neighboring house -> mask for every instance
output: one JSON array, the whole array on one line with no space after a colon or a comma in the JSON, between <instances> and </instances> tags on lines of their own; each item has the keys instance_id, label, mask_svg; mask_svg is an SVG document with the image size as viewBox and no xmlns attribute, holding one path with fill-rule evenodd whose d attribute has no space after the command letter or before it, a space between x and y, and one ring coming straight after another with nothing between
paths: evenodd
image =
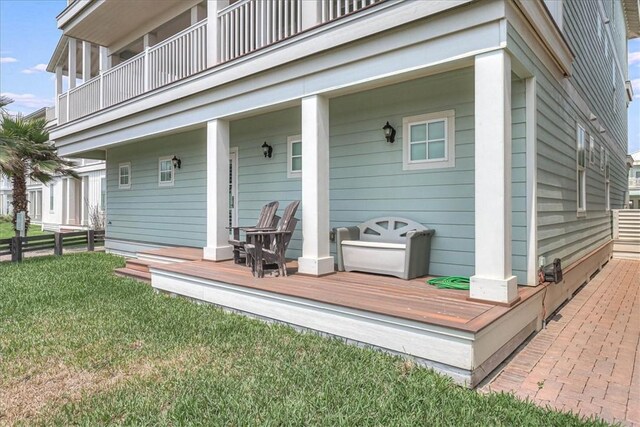
<instances>
[{"instance_id":1,"label":"neighboring house","mask_svg":"<svg viewBox=\"0 0 640 427\"><path fill-rule=\"evenodd\" d=\"M12 211L11 207L12 197L12 185L10 179L4 175L0 174L0 216L9 215Z\"/></svg>"},{"instance_id":2,"label":"neighboring house","mask_svg":"<svg viewBox=\"0 0 640 427\"><path fill-rule=\"evenodd\" d=\"M629 171L628 187L629 203L629 208L634 209L640 209L640 150L638 152L631 154L632 161L632 165Z\"/></svg>"},{"instance_id":3,"label":"neighboring house","mask_svg":"<svg viewBox=\"0 0 640 427\"><path fill-rule=\"evenodd\" d=\"M332 227L352 225L389 214L408 218L434 229L429 274L471 276L471 298L509 305L517 299L517 284L537 286L539 267L557 259L590 277L611 254L611 209L622 208L626 187L627 106L632 99L627 70L627 39L639 35L638 0L492 0L412 1L408 0L232 1L167 0L153 3L148 1L87 0L71 2L57 18L63 35L47 69L56 73L57 124L50 132L62 156L104 158L107 170L106 250L130 256L148 248L183 246L204 248L204 258L218 262L232 257L225 228L230 223L252 224L266 202L301 200L300 224L287 256L298 259L300 273L316 276L333 272L335 249L330 240ZM534 313L552 310L576 288L550 292L553 303ZM395 141L386 141L381 128L388 122L396 129ZM262 155L265 143L273 149L272 155ZM519 332L514 330L499 338L509 340ZM63 88L63 76L69 76L69 88Z\"/></svg>"},{"instance_id":4,"label":"neighboring house","mask_svg":"<svg viewBox=\"0 0 640 427\"><path fill-rule=\"evenodd\" d=\"M27 181L27 190L29 194L30 212L32 223L41 225L42 230L54 231L84 229L93 226L93 218L102 216L105 208L105 162L101 160L77 159L76 164L73 169L78 173L79 179L67 177L57 177L46 185L31 180ZM24 117L28 118L39 118L46 117L50 122L48 126L55 126L55 108L43 108Z\"/></svg>"}]
</instances>

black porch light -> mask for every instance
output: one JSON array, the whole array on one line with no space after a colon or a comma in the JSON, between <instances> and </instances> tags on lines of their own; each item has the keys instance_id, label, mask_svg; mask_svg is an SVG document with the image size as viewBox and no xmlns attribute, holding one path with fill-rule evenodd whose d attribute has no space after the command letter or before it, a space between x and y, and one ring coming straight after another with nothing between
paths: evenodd
<instances>
[{"instance_id":1,"label":"black porch light","mask_svg":"<svg viewBox=\"0 0 640 427\"><path fill-rule=\"evenodd\" d=\"M382 128L387 142L392 143L395 141L396 130L390 125L388 121L387 121L385 126Z\"/></svg>"},{"instance_id":2,"label":"black porch light","mask_svg":"<svg viewBox=\"0 0 640 427\"><path fill-rule=\"evenodd\" d=\"M265 141L262 145L261 147L265 158L270 158L272 157L273 147L270 145Z\"/></svg>"},{"instance_id":3,"label":"black porch light","mask_svg":"<svg viewBox=\"0 0 640 427\"><path fill-rule=\"evenodd\" d=\"M181 159L174 155L172 159L172 161L174 168L180 169L181 167Z\"/></svg>"}]
</instances>

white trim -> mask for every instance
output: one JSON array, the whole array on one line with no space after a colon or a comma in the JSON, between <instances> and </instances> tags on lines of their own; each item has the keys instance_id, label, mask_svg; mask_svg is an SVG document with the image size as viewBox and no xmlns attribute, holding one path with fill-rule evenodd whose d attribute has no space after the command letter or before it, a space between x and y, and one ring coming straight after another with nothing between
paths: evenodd
<instances>
[{"instance_id":1,"label":"white trim","mask_svg":"<svg viewBox=\"0 0 640 427\"><path fill-rule=\"evenodd\" d=\"M175 179L175 168L173 165L172 156L163 156L158 159L158 185L162 187L169 187L174 185ZM167 161L170 163L171 181L162 181L162 172L168 172L166 171L162 171L161 164Z\"/></svg>"},{"instance_id":2,"label":"white trim","mask_svg":"<svg viewBox=\"0 0 640 427\"><path fill-rule=\"evenodd\" d=\"M537 269L538 271L537 199L537 93L537 82L535 77L531 77L526 80L526 113L526 167L527 221L528 243L527 252L527 285L536 286L538 282Z\"/></svg>"},{"instance_id":3,"label":"white trim","mask_svg":"<svg viewBox=\"0 0 640 427\"><path fill-rule=\"evenodd\" d=\"M594 135L589 135L589 163L590 165L594 165L595 161L595 140L593 136Z\"/></svg>"},{"instance_id":4,"label":"white trim","mask_svg":"<svg viewBox=\"0 0 640 427\"><path fill-rule=\"evenodd\" d=\"M402 139L403 149L403 170L414 170L444 168L455 167L455 110L448 110L444 111L406 117L403 119L403 135ZM445 145L445 157L441 159L411 160L411 152L410 129L411 125L423 124L427 124L440 121L444 121L445 125L445 133L444 137ZM427 141L429 140L427 131Z\"/></svg>"},{"instance_id":5,"label":"white trim","mask_svg":"<svg viewBox=\"0 0 640 427\"><path fill-rule=\"evenodd\" d=\"M293 152L292 147L293 143L299 143L302 145L302 135L294 135L287 138L287 178L301 178L302 174L302 168L298 171L293 171ZM302 154L300 154L298 157L302 158Z\"/></svg>"},{"instance_id":6,"label":"white trim","mask_svg":"<svg viewBox=\"0 0 640 427\"><path fill-rule=\"evenodd\" d=\"M121 189L130 189L131 187L132 181L131 166L131 162L123 162L125 163L120 163L118 166L118 188ZM121 183L121 179L122 175L121 172L123 168L127 168L128 172L128 184L123 184Z\"/></svg>"}]
</instances>

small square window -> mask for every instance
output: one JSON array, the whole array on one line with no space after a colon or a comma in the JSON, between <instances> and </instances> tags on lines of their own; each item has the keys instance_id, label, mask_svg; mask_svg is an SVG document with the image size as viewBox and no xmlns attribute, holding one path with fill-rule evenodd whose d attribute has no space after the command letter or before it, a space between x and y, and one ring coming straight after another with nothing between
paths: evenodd
<instances>
[{"instance_id":1,"label":"small square window","mask_svg":"<svg viewBox=\"0 0 640 427\"><path fill-rule=\"evenodd\" d=\"M129 189L131 186L131 163L121 163L119 166L119 176L118 174L119 189Z\"/></svg>"},{"instance_id":2,"label":"small square window","mask_svg":"<svg viewBox=\"0 0 640 427\"><path fill-rule=\"evenodd\" d=\"M287 174L288 178L296 178L301 176L302 172L302 146L301 135L297 135L295 136L291 136L287 138L288 146L288 151L287 155L288 159L288 165Z\"/></svg>"},{"instance_id":3,"label":"small square window","mask_svg":"<svg viewBox=\"0 0 640 427\"><path fill-rule=\"evenodd\" d=\"M170 186L174 184L174 169L173 164L172 157L164 157L159 159L159 185L166 186Z\"/></svg>"},{"instance_id":4,"label":"small square window","mask_svg":"<svg viewBox=\"0 0 640 427\"><path fill-rule=\"evenodd\" d=\"M403 148L404 152L403 159L403 169L408 170L449 167L455 166L455 114L453 110L403 118Z\"/></svg>"}]
</instances>

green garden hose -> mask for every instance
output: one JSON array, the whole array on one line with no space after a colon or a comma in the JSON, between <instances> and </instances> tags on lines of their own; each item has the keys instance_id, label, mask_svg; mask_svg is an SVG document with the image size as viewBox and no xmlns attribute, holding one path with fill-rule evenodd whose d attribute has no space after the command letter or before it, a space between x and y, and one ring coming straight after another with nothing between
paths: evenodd
<instances>
[{"instance_id":1,"label":"green garden hose","mask_svg":"<svg viewBox=\"0 0 640 427\"><path fill-rule=\"evenodd\" d=\"M470 281L469 277L453 276L446 277L441 277L428 280L427 281L428 284L436 286L439 289L450 289L465 290L469 290L469 285Z\"/></svg>"}]
</instances>

